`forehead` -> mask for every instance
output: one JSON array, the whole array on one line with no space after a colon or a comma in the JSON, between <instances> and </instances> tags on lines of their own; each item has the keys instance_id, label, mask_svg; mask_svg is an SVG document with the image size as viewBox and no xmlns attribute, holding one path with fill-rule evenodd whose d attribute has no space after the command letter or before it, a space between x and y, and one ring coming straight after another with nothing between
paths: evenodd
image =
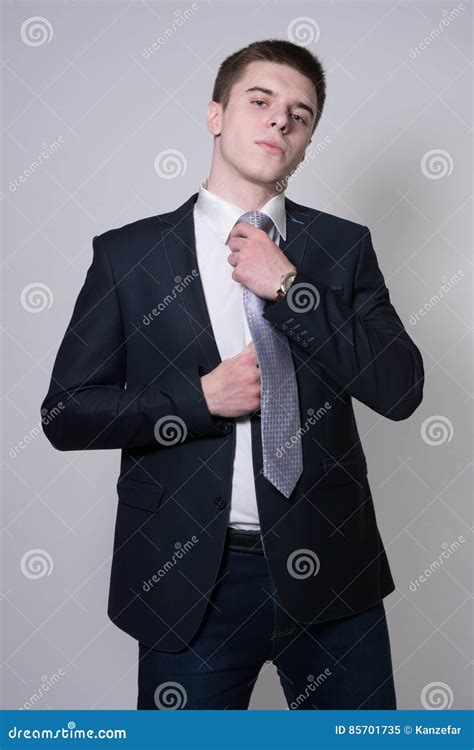
<instances>
[{"instance_id":1,"label":"forehead","mask_svg":"<svg viewBox=\"0 0 474 750\"><path fill-rule=\"evenodd\" d=\"M309 78L290 66L266 61L254 61L248 64L241 78L234 85L235 92L240 94L252 86L261 86L272 90L276 95L301 100L305 100L310 104L316 105L316 94L313 83Z\"/></svg>"}]
</instances>

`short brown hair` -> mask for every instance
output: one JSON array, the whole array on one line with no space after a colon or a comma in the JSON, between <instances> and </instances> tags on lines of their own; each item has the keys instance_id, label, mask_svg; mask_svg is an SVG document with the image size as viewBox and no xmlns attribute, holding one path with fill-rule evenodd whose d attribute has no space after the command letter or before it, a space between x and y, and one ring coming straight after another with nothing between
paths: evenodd
<instances>
[{"instance_id":1,"label":"short brown hair","mask_svg":"<svg viewBox=\"0 0 474 750\"><path fill-rule=\"evenodd\" d=\"M318 58L306 48L284 40L273 39L254 42L227 57L220 66L214 85L212 99L226 108L229 102L232 86L241 78L247 65L254 61L265 61L287 65L294 68L312 81L315 89L317 101L317 109L313 133L320 119L326 96L325 74L321 63Z\"/></svg>"}]
</instances>

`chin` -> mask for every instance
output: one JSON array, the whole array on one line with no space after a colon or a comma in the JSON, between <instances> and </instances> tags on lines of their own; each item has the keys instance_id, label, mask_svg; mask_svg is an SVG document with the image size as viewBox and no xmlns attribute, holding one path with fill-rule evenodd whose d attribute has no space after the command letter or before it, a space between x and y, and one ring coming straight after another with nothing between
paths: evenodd
<instances>
[{"instance_id":1,"label":"chin","mask_svg":"<svg viewBox=\"0 0 474 750\"><path fill-rule=\"evenodd\" d=\"M242 173L250 181L268 185L281 181L286 174L281 175L281 169L277 170L267 165L256 167L255 160L254 160L251 168Z\"/></svg>"}]
</instances>

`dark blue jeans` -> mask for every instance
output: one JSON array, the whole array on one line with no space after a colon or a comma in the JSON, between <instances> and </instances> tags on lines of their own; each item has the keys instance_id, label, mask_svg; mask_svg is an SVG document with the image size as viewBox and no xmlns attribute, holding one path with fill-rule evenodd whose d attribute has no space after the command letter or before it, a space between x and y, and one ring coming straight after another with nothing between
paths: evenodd
<instances>
[{"instance_id":1,"label":"dark blue jeans","mask_svg":"<svg viewBox=\"0 0 474 750\"><path fill-rule=\"evenodd\" d=\"M383 602L362 612L319 624L299 625L287 614L278 596L264 554L226 548L220 572L200 628L189 645L179 652L169 653L150 648L139 642L138 709L247 709L254 684L263 666L271 661L275 664L289 708L302 710L331 709L397 709L392 670L390 643Z\"/></svg>"}]
</instances>

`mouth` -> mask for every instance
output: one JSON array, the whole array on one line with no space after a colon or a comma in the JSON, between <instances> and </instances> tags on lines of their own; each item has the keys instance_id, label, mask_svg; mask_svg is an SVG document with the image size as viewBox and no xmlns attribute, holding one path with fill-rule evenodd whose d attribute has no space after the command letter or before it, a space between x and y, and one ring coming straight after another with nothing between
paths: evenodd
<instances>
[{"instance_id":1,"label":"mouth","mask_svg":"<svg viewBox=\"0 0 474 750\"><path fill-rule=\"evenodd\" d=\"M257 144L268 152L274 155L282 155L284 154L284 150L276 145L269 142L263 141L258 141Z\"/></svg>"}]
</instances>

